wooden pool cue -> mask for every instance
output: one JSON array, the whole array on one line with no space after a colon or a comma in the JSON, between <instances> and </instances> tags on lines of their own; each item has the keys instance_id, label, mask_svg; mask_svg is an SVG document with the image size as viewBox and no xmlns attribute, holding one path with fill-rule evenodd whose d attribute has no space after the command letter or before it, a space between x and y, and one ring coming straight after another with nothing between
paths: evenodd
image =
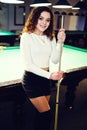
<instances>
[{"instance_id":1,"label":"wooden pool cue","mask_svg":"<svg viewBox=\"0 0 87 130\"><path fill-rule=\"evenodd\" d=\"M58 83L56 93L56 101L55 114L55 119L54 126L54 130L58 130L58 110L59 96L59 89L61 81L62 80L58 80ZM58 39L61 40L58 42L62 42L62 44L60 44L60 53L59 62L58 71L61 71L61 61L63 46L62 48L63 41L62 39ZM64 16L65 15L62 15L61 22L61 28L63 28Z\"/></svg>"}]
</instances>

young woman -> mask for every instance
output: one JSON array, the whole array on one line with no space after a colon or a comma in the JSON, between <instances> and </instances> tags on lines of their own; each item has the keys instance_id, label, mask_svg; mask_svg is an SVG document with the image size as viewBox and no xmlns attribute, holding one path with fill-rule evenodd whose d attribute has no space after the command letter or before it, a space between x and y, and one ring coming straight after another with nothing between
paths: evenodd
<instances>
[{"instance_id":1,"label":"young woman","mask_svg":"<svg viewBox=\"0 0 87 130\"><path fill-rule=\"evenodd\" d=\"M60 80L63 76L64 72L63 71L57 72L52 72L54 73L49 72L49 65L50 59L53 63L57 63L59 59L60 54L59 45L63 43L60 42L60 39L62 39L64 43L65 37L65 31L64 29L60 29L59 32L57 36L57 42L54 34L53 23L53 15L51 11L48 7L36 7L38 8L33 8L26 22L21 36L20 43L21 52L24 63L24 73L23 77L22 82L23 87L29 99L36 109L37 109L38 113L38 118L36 122L36 130L50 130L50 122L51 116L50 109L51 109L49 104L50 96L50 80Z\"/></svg>"}]
</instances>

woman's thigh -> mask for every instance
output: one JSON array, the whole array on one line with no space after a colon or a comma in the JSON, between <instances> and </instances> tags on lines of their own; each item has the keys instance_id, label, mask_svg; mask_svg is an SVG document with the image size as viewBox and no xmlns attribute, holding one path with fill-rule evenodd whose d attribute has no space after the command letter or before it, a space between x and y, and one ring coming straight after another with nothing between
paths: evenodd
<instances>
[{"instance_id":1,"label":"woman's thigh","mask_svg":"<svg viewBox=\"0 0 87 130\"><path fill-rule=\"evenodd\" d=\"M29 98L29 99L35 107L39 112L44 112L50 110L49 100L49 96L42 96L34 98Z\"/></svg>"},{"instance_id":2,"label":"woman's thigh","mask_svg":"<svg viewBox=\"0 0 87 130\"><path fill-rule=\"evenodd\" d=\"M50 99L50 95L46 96L45 96L49 104Z\"/></svg>"}]
</instances>

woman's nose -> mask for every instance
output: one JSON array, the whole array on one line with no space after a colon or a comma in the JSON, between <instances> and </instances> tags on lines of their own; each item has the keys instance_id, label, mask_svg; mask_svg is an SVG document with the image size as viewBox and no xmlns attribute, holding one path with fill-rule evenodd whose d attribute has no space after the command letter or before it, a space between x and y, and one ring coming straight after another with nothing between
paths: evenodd
<instances>
[{"instance_id":1,"label":"woman's nose","mask_svg":"<svg viewBox=\"0 0 87 130\"><path fill-rule=\"evenodd\" d=\"M46 24L46 22L47 21L43 20L43 23Z\"/></svg>"}]
</instances>

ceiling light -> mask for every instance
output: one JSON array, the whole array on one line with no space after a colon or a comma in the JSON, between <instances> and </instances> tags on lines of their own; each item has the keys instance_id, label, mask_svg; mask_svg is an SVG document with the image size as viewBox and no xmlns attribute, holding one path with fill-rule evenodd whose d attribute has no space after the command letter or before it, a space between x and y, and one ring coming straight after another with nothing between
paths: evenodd
<instances>
[{"instance_id":1,"label":"ceiling light","mask_svg":"<svg viewBox=\"0 0 87 130\"><path fill-rule=\"evenodd\" d=\"M85 9L83 10L87 9L87 5L84 1L80 0L82 1L79 1L76 5L71 8L73 9Z\"/></svg>"},{"instance_id":2,"label":"ceiling light","mask_svg":"<svg viewBox=\"0 0 87 130\"><path fill-rule=\"evenodd\" d=\"M53 8L65 9L64 8L66 9L68 8L72 8L72 6L65 0L59 0L54 6L53 4Z\"/></svg>"},{"instance_id":3,"label":"ceiling light","mask_svg":"<svg viewBox=\"0 0 87 130\"><path fill-rule=\"evenodd\" d=\"M25 2L22 0L10 0L12 1L8 0L0 0L0 2L8 4L21 4Z\"/></svg>"},{"instance_id":4,"label":"ceiling light","mask_svg":"<svg viewBox=\"0 0 87 130\"><path fill-rule=\"evenodd\" d=\"M49 6L53 4L51 3L46 0L35 0L31 5L30 3L30 7L31 7L44 6Z\"/></svg>"}]
</instances>

